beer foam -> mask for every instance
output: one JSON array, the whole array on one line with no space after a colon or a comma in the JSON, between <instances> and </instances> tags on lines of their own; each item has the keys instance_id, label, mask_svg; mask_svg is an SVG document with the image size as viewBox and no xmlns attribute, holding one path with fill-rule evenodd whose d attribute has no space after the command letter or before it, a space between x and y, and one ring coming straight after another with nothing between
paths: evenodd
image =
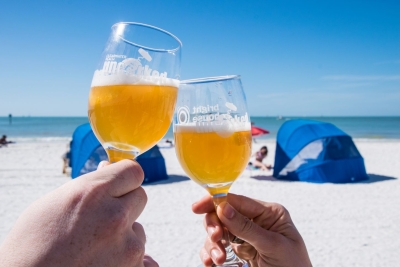
<instances>
[{"instance_id":1,"label":"beer foam","mask_svg":"<svg viewBox=\"0 0 400 267\"><path fill-rule=\"evenodd\" d=\"M128 75L124 73L114 73L109 75L104 73L102 70L96 70L92 80L91 87L98 86L122 85L129 84L136 85L134 84L147 85L155 85L168 86L179 87L179 80L169 78L161 77L148 76Z\"/></svg>"},{"instance_id":2,"label":"beer foam","mask_svg":"<svg viewBox=\"0 0 400 267\"><path fill-rule=\"evenodd\" d=\"M242 122L224 121L223 123L207 122L194 123L182 124L178 124L174 125L174 132L179 133L190 132L203 133L214 132L221 136L225 138L230 136L236 132L247 131L251 131L251 126L250 122Z\"/></svg>"}]
</instances>

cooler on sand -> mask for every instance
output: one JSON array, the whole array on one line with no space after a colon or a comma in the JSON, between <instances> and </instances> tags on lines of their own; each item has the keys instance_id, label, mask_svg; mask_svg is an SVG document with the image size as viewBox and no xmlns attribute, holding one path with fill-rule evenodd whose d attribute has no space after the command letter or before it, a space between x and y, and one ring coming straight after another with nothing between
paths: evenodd
<instances>
[{"instance_id":1,"label":"cooler on sand","mask_svg":"<svg viewBox=\"0 0 400 267\"><path fill-rule=\"evenodd\" d=\"M273 176L278 179L298 181L304 181L320 183L326 182L337 183L344 183L355 182L368 179L364 164L364 160L355 145L351 137L332 124L328 123L309 120L291 120L284 123L278 131Z\"/></svg>"}]
</instances>

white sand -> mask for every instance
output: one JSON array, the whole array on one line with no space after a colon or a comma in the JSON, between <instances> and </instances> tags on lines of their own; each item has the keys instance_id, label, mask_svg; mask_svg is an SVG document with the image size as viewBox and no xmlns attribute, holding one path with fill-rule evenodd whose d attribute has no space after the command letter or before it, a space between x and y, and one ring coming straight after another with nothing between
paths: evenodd
<instances>
[{"instance_id":1,"label":"white sand","mask_svg":"<svg viewBox=\"0 0 400 267\"><path fill-rule=\"evenodd\" d=\"M286 206L305 241L314 266L399 266L400 262L400 197L400 141L377 141L359 140L355 143L364 157L368 173L373 175L370 182L351 184L318 184L275 181L270 172L246 171L233 186L231 191L266 201L277 202ZM205 236L201 217L191 213L191 204L206 193L202 188L187 179L177 160L173 149L161 149L166 161L170 179L161 183L144 186L149 199L146 209L139 220L144 225L148 239L145 250L163 266L196 266L200 263L198 252ZM0 243L4 239L21 212L34 200L70 180L61 174L61 156L68 141L18 143L0 150ZM270 152L267 162L273 163L275 145L273 141L266 141ZM254 144L254 150L264 144Z\"/></svg>"}]
</instances>

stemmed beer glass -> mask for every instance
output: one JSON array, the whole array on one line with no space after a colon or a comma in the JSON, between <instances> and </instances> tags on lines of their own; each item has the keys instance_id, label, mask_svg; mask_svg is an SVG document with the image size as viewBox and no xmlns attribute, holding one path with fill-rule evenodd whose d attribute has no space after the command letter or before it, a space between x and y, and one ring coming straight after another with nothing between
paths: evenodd
<instances>
[{"instance_id":1,"label":"stemmed beer glass","mask_svg":"<svg viewBox=\"0 0 400 267\"><path fill-rule=\"evenodd\" d=\"M191 179L203 187L212 195L215 206L222 202L227 200L228 191L232 184L239 176L246 167L251 154L251 125L247 109L245 95L243 91L240 76L223 76L181 81L179 89L180 90L173 122L176 153L181 166ZM227 261L222 266L234 266L239 267L248 266L246 262L238 258L231 249L228 239L229 235L225 229L224 244L227 254Z\"/></svg>"},{"instance_id":2,"label":"stemmed beer glass","mask_svg":"<svg viewBox=\"0 0 400 267\"><path fill-rule=\"evenodd\" d=\"M181 41L169 32L156 27L139 23L127 22L121 22L112 26L112 31L103 53L98 67L93 76L89 98L88 116L92 128L96 136L106 150L110 162L115 162L124 159L133 159L155 145L167 132L172 120L178 92L180 67Z\"/></svg>"}]
</instances>

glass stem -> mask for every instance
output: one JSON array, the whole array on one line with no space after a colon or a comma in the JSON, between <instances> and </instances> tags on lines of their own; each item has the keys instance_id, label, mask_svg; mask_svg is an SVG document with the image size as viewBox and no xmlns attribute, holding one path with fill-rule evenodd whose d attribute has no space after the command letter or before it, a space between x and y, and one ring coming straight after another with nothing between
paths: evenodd
<instances>
[{"instance_id":1,"label":"glass stem","mask_svg":"<svg viewBox=\"0 0 400 267\"><path fill-rule=\"evenodd\" d=\"M228 229L225 227L223 227L223 234L222 239L221 241L225 249L226 253L226 259L224 264L222 265L217 265L219 266L223 266L242 267L247 267L249 266L246 261L243 260L238 257L233 250L230 243L230 235ZM223 202L227 202L227 195L228 194L224 193L223 194L219 194L213 195L213 200L215 208L216 210L218 206L218 205Z\"/></svg>"},{"instance_id":2,"label":"glass stem","mask_svg":"<svg viewBox=\"0 0 400 267\"><path fill-rule=\"evenodd\" d=\"M120 161L124 159L131 159L131 160L135 159L135 155L132 153L115 149L106 148L105 150L108 156L109 161L110 163L114 163Z\"/></svg>"}]
</instances>

